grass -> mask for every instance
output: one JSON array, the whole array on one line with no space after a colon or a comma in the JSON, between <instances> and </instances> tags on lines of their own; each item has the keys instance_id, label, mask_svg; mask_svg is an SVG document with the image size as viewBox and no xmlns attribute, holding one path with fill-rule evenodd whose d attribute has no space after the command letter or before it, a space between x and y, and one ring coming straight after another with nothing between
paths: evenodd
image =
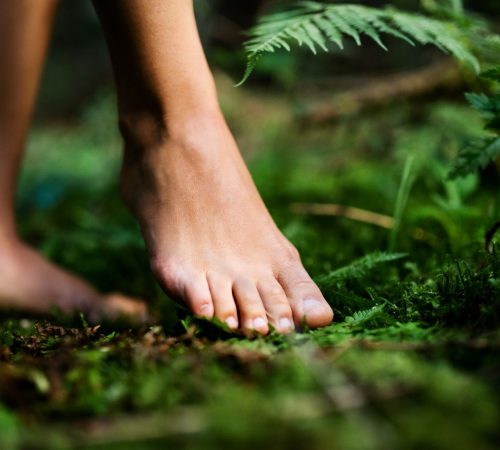
<instances>
[{"instance_id":1,"label":"grass","mask_svg":"<svg viewBox=\"0 0 500 450\"><path fill-rule=\"evenodd\" d=\"M147 298L162 317L159 324L134 330L121 323L90 327L83 318L39 320L5 314L0 319L0 448L5 449L159 449L168 446L186 449L250 448L365 449L495 449L499 442L500 255L484 251L484 235L500 216L496 173L452 181L446 180L448 161L467 138L481 132L481 121L466 106L455 103L402 104L372 115L348 118L330 129L297 129L287 100L260 93L223 89L223 105L249 160L254 177L279 226L301 251L305 264L336 311L336 322L328 327L283 337L276 334L252 340L230 334L216 324L196 320L166 301L147 269L147 260L137 227L117 199L115 181L119 165L119 139L109 124L114 120L112 99L104 93L88 105L78 124L39 124L33 133L18 200L23 236L51 258L87 278L104 291L118 290ZM396 210L397 232L347 218L295 214L290 205L294 203L339 203L392 216Z\"/></svg>"}]
</instances>

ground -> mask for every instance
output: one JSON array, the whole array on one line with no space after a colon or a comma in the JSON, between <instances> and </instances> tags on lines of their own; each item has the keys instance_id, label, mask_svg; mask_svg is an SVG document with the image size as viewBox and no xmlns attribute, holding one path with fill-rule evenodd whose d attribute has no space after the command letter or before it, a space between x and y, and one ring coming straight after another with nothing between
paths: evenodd
<instances>
[{"instance_id":1,"label":"ground","mask_svg":"<svg viewBox=\"0 0 500 450\"><path fill-rule=\"evenodd\" d=\"M3 313L0 319L0 448L5 449L30 448L65 449L192 448L215 449L231 446L239 448L376 449L495 449L500 441L500 378L500 258L493 243L485 248L485 234L500 217L500 201L494 172L455 181L445 181L450 160L467 138L481 132L481 119L459 100L396 105L320 127L299 126L292 103L282 95L243 89L235 91L220 77L223 107L249 162L254 178L279 226L300 250L305 264L336 311L335 324L319 330L303 330L286 337L276 334L249 340L213 323L197 320L167 301L152 279L138 228L118 200L116 177L119 169L120 142L114 127L113 99L106 89L98 94L77 121L58 123L39 122L32 134L18 202L23 237L52 259L87 278L104 291L118 290L148 299L158 318L156 324L137 328L126 324L88 324L85 317L63 318L56 311L50 320ZM335 215L318 214L315 203L348 205L364 211L355 221L342 207ZM388 216L381 221L372 212Z\"/></svg>"}]
</instances>

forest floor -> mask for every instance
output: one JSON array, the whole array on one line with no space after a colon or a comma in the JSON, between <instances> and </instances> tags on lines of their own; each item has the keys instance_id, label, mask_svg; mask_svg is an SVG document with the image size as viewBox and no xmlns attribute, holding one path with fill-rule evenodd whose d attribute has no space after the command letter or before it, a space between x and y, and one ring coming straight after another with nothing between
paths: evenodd
<instances>
[{"instance_id":1,"label":"forest floor","mask_svg":"<svg viewBox=\"0 0 500 450\"><path fill-rule=\"evenodd\" d=\"M39 319L4 313L0 317L0 449L162 449L169 445L181 449L259 448L288 449L495 449L500 441L500 257L494 243L485 242L485 235L500 218L499 178L495 171L454 181L445 180L450 160L467 139L481 131L480 118L463 103L447 101L394 105L383 110L346 118L331 126L301 127L293 120L295 106L277 96L223 88L222 104L250 164L256 183L281 229L300 250L305 264L336 311L335 323L323 329L298 332L286 337L275 334L251 340L230 333L213 323L196 320L166 300L150 274L138 228L118 200L115 177L119 169L120 142L114 127L113 99L105 91L87 106L77 124L40 123L33 132L19 195L19 213L23 236L50 258L90 280L102 290L124 292L146 298L162 317L157 324L136 329L124 324L88 325L84 317Z\"/></svg>"}]
</instances>

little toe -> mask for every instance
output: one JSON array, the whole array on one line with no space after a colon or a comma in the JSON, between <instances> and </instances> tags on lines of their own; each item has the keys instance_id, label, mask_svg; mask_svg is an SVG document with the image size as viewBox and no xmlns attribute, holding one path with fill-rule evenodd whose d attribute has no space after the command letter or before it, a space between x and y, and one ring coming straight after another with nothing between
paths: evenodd
<instances>
[{"instance_id":1,"label":"little toe","mask_svg":"<svg viewBox=\"0 0 500 450\"><path fill-rule=\"evenodd\" d=\"M278 279L284 290L289 300L292 309L295 322L299 327L304 319L306 324L312 328L316 328L328 325L333 321L333 310L324 298L320 290L310 277L305 269L300 265L294 268L290 268L279 275Z\"/></svg>"},{"instance_id":2,"label":"little toe","mask_svg":"<svg viewBox=\"0 0 500 450\"><path fill-rule=\"evenodd\" d=\"M214 307L215 317L219 320L227 325L230 329L235 330L238 328L238 314L232 291L232 283L230 279L214 273L209 273L207 276L207 280L210 290Z\"/></svg>"},{"instance_id":3,"label":"little toe","mask_svg":"<svg viewBox=\"0 0 500 450\"><path fill-rule=\"evenodd\" d=\"M282 287L275 278L270 278L258 283L258 290L268 317L270 323L279 333L290 333L294 328L292 311L286 295Z\"/></svg>"},{"instance_id":4,"label":"little toe","mask_svg":"<svg viewBox=\"0 0 500 450\"><path fill-rule=\"evenodd\" d=\"M186 304L192 312L195 315L209 319L212 319L214 315L214 306L208 283L204 276L200 276L190 280L190 282L185 285L184 292L184 300Z\"/></svg>"},{"instance_id":5,"label":"little toe","mask_svg":"<svg viewBox=\"0 0 500 450\"><path fill-rule=\"evenodd\" d=\"M239 313L240 321L240 328L246 332L257 332L261 334L267 334L269 330L266 312L255 283L246 279L239 279L233 283L233 293Z\"/></svg>"}]
</instances>

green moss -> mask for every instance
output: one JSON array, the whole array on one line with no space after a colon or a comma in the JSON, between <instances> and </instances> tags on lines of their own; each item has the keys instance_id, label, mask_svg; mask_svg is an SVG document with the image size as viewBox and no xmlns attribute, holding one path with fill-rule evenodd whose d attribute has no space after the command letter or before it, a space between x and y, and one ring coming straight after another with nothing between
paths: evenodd
<instances>
[{"instance_id":1,"label":"green moss","mask_svg":"<svg viewBox=\"0 0 500 450\"><path fill-rule=\"evenodd\" d=\"M500 216L499 189L488 189L488 178L444 182L445 163L468 136L480 131L481 124L464 107L451 103L421 105L420 116L429 120L416 121L411 108L398 106L360 120L349 119L329 129L295 129L278 98L268 100L272 121L245 119L243 107L231 109L229 120L239 124L240 142L258 144L260 150L250 159L253 174L279 225L300 250L305 264L336 311L336 323L319 330L306 330L288 337L276 335L250 340L229 334L216 324L192 319L168 303L148 271L147 257L137 227L118 200L113 179L119 164L119 137L101 124L114 119L109 95L90 106L80 126L62 130L42 123L33 134L18 203L23 236L52 259L81 274L105 291L122 291L147 298L163 317L160 327L133 329L112 323L93 331L82 320L70 321L54 315L49 323L4 315L0 323L0 448L162 449L168 446L184 449L253 448L340 448L350 450L416 448L493 449L500 439L496 424L499 418L498 359L500 289L498 252L485 253L482 235ZM405 258L386 257L390 231L343 217L296 214L289 205L294 202L339 203L390 215L394 209L405 156L425 152L415 165L415 180L401 223L395 250ZM246 93L240 93L242 103L248 100Z\"/></svg>"}]
</instances>

